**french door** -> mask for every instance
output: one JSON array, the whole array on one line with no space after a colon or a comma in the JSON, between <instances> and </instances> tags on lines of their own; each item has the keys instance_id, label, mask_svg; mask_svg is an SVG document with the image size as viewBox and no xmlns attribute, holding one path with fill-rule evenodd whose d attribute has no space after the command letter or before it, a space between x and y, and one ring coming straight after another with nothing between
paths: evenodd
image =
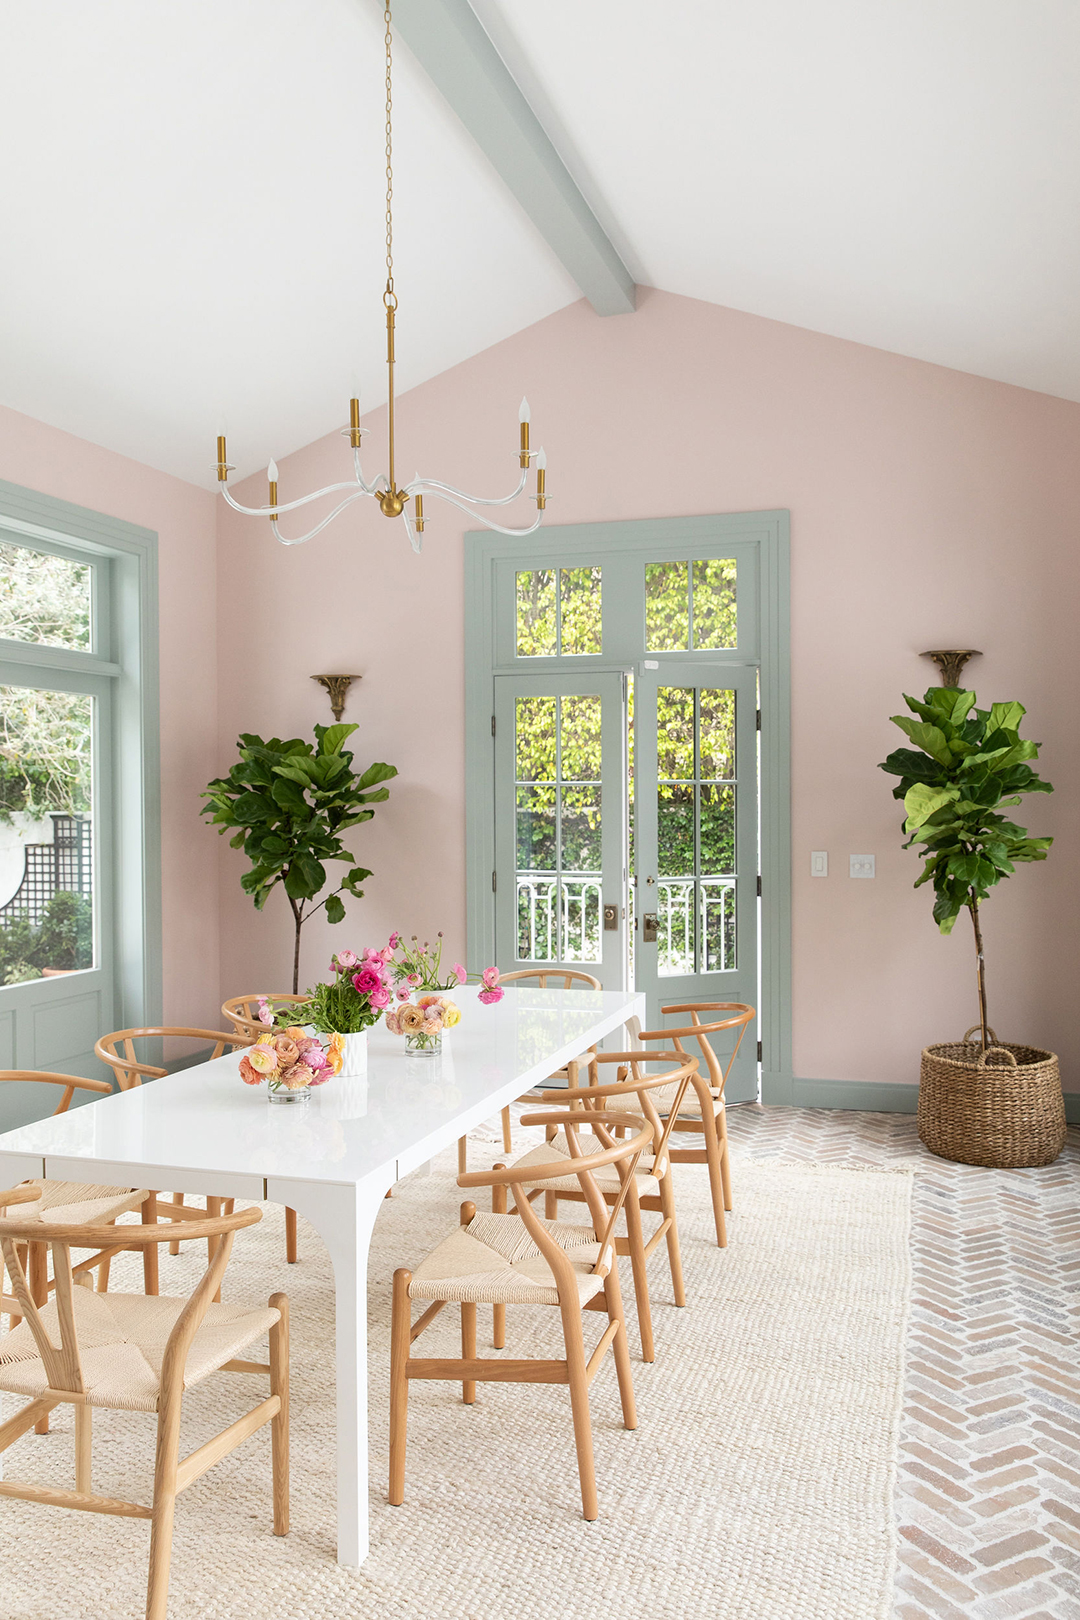
<instances>
[{"instance_id":1,"label":"french door","mask_svg":"<svg viewBox=\"0 0 1080 1620\"><path fill-rule=\"evenodd\" d=\"M758 808L757 669L704 660L699 662L651 660L636 672L634 702L635 837L634 842L635 923L634 962L636 987L647 992L650 1026L661 1027L660 1004L715 1000L758 1003ZM757 1021L746 1028L725 1094L731 1102L757 1099Z\"/></svg>"},{"instance_id":2,"label":"french door","mask_svg":"<svg viewBox=\"0 0 1080 1620\"><path fill-rule=\"evenodd\" d=\"M495 870L496 958L501 970L558 965L577 967L599 979L605 989L622 989L627 983L627 932L626 679L621 673L554 670L548 674L495 676Z\"/></svg>"}]
</instances>

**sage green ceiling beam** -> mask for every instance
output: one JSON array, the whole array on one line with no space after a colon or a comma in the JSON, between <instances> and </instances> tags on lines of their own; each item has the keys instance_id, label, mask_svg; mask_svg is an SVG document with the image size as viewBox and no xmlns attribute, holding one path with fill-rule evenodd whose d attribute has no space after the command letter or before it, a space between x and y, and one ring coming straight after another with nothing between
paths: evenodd
<instances>
[{"instance_id":1,"label":"sage green ceiling beam","mask_svg":"<svg viewBox=\"0 0 1080 1620\"><path fill-rule=\"evenodd\" d=\"M635 285L631 275L593 213L467 0L394 0L394 28L467 129L599 315L629 314L635 308Z\"/></svg>"}]
</instances>

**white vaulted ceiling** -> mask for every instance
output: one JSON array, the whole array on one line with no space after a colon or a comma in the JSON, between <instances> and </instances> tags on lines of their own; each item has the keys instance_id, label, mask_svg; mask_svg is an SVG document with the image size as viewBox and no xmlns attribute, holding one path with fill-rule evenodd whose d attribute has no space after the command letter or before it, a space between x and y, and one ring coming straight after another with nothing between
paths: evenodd
<instances>
[{"instance_id":1,"label":"white vaulted ceiling","mask_svg":"<svg viewBox=\"0 0 1080 1620\"><path fill-rule=\"evenodd\" d=\"M550 0L474 0L474 8L627 267L640 282L1077 400L1080 396L1080 6L1069 0ZM154 0L0 0L0 402L207 486L220 409L228 419L231 457L245 473L339 426L356 377L370 406L382 400L381 11L371 0ZM578 291L553 250L403 45L396 80L396 196L400 387L420 382L577 298Z\"/></svg>"}]
</instances>

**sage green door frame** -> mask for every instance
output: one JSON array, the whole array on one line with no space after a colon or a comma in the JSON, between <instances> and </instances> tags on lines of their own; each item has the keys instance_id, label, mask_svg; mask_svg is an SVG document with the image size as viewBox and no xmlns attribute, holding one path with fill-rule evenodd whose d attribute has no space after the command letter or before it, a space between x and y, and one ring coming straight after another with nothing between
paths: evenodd
<instances>
[{"instance_id":1,"label":"sage green door frame","mask_svg":"<svg viewBox=\"0 0 1080 1620\"><path fill-rule=\"evenodd\" d=\"M738 647L709 654L709 660L758 670L761 719L760 754L760 874L762 879L759 998L762 1100L789 1101L792 1090L791 1020L790 650L789 513L772 511L547 527L523 541L481 530L465 535L466 833L468 964L476 972L495 959L496 927L493 876L496 870L495 743L493 732L496 676L579 670L619 673L632 671L640 660L643 632L640 581L645 562L730 557L737 559ZM529 568L579 568L596 564L602 567L602 654L540 658L516 656L513 602L515 573ZM665 668L700 663L700 652L665 652Z\"/></svg>"},{"instance_id":2,"label":"sage green door frame","mask_svg":"<svg viewBox=\"0 0 1080 1620\"><path fill-rule=\"evenodd\" d=\"M22 684L54 685L79 671L98 698L99 725L110 729L112 767L108 784L101 784L103 813L95 826L95 879L112 877L110 904L103 905L101 919L112 937L100 943L113 962L113 993L107 1021L113 1027L161 1024L162 986L157 534L133 524L0 480L0 539L95 564L95 653L91 656L62 648L10 641L0 642L0 656ZM27 1038L19 995L31 986L0 987L0 1068L26 1066ZM41 1088L3 1087L0 1130L9 1129L52 1109L56 1100L40 1097ZM62 1005L66 996L78 997L96 974L90 970L46 984L56 1003L54 1025L58 1041L68 1012ZM59 1057L35 1066L110 1078L92 1053Z\"/></svg>"}]
</instances>

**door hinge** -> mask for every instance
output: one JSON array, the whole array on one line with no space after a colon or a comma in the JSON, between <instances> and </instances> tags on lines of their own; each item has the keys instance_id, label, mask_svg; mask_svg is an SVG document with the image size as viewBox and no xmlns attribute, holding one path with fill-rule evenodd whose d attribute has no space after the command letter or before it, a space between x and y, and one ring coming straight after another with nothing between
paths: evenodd
<instances>
[{"instance_id":1,"label":"door hinge","mask_svg":"<svg viewBox=\"0 0 1080 1620\"><path fill-rule=\"evenodd\" d=\"M756 730L760 732L761 728L761 711L759 708L756 712Z\"/></svg>"},{"instance_id":2,"label":"door hinge","mask_svg":"<svg viewBox=\"0 0 1080 1620\"><path fill-rule=\"evenodd\" d=\"M491 734L494 739L496 733L496 716L493 714L491 718Z\"/></svg>"},{"instance_id":3,"label":"door hinge","mask_svg":"<svg viewBox=\"0 0 1080 1620\"><path fill-rule=\"evenodd\" d=\"M492 891L496 892L497 888L496 877L496 873L493 869L492 876Z\"/></svg>"},{"instance_id":4,"label":"door hinge","mask_svg":"<svg viewBox=\"0 0 1080 1620\"><path fill-rule=\"evenodd\" d=\"M758 897L762 897L762 880L760 874L757 876L756 889L756 893Z\"/></svg>"},{"instance_id":5,"label":"door hinge","mask_svg":"<svg viewBox=\"0 0 1080 1620\"><path fill-rule=\"evenodd\" d=\"M757 1046L757 1061L761 1063L763 1058L762 1045L762 1041L758 1039Z\"/></svg>"}]
</instances>

